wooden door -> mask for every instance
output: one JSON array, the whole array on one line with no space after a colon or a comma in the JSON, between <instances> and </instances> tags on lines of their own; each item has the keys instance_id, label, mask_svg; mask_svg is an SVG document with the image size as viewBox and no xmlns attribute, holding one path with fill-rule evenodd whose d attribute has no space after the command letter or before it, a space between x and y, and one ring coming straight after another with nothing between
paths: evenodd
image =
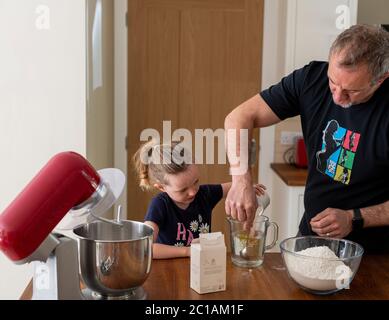
<instances>
[{"instance_id":1,"label":"wooden door","mask_svg":"<svg viewBox=\"0 0 389 320\"><path fill-rule=\"evenodd\" d=\"M180 128L187 128L193 133L195 129L214 129L223 128L225 117L233 108L260 91L263 18L263 0L128 0L128 34L129 38L128 65L128 158L130 159L140 145L140 134L144 128L153 128L158 130L162 136L162 120L172 121L172 130ZM128 218L142 221L152 194L141 192L130 161L128 175ZM219 183L231 180L227 165L201 165L201 183ZM221 201L213 213L212 231L226 232L224 201ZM254 171L254 176L259 175L257 166ZM258 131L254 135L258 140Z\"/></svg>"}]
</instances>

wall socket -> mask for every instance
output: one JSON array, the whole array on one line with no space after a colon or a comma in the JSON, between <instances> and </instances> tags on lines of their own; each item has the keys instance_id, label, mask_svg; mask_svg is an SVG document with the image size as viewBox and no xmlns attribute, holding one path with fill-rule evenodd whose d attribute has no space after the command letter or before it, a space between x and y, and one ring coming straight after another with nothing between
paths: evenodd
<instances>
[{"instance_id":1,"label":"wall socket","mask_svg":"<svg viewBox=\"0 0 389 320\"><path fill-rule=\"evenodd\" d=\"M295 132L285 131L281 131L281 137L280 141L281 145L293 145L294 143L296 138L301 137L303 136L301 132Z\"/></svg>"}]
</instances>

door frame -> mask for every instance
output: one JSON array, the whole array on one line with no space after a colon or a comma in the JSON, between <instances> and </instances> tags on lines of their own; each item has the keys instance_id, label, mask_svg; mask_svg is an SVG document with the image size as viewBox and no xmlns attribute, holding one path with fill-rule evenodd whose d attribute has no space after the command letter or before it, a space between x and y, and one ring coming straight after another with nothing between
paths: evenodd
<instances>
[{"instance_id":1,"label":"door frame","mask_svg":"<svg viewBox=\"0 0 389 320\"><path fill-rule=\"evenodd\" d=\"M127 178L127 162L128 164L127 152L125 143L127 134L127 109L128 105L127 100L127 64L128 51L127 44L127 29L126 24L127 0L114 0L115 28L114 27L115 36L114 42L115 52L115 62L114 66L115 70L114 137L114 167L122 170ZM283 63L274 59L273 50L277 50L277 44L281 31L278 27L278 21L283 18L283 13L280 7L281 0L264 0L264 30L262 62L262 88L265 88L272 83L279 77L278 72ZM259 176L262 182L267 186L269 194L271 195L272 185L272 176L269 168L274 159L274 153L275 131L274 126L260 129L260 135ZM118 202L122 207L124 216L127 216L127 185L124 191ZM271 205L267 210L267 214L271 215Z\"/></svg>"}]
</instances>

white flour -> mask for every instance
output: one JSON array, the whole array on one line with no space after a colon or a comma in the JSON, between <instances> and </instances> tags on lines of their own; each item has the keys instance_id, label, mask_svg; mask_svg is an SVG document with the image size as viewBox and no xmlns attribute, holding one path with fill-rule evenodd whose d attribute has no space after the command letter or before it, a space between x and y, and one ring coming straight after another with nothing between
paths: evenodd
<instances>
[{"instance_id":1,"label":"white flour","mask_svg":"<svg viewBox=\"0 0 389 320\"><path fill-rule=\"evenodd\" d=\"M306 277L314 279L325 280L337 280L350 277L352 273L351 269L341 261L334 259L339 259L331 249L326 246L320 246L318 247L312 247L301 251L295 252L301 255L311 257L326 258L324 259L313 259L288 255L288 268L292 271L296 272Z\"/></svg>"}]
</instances>

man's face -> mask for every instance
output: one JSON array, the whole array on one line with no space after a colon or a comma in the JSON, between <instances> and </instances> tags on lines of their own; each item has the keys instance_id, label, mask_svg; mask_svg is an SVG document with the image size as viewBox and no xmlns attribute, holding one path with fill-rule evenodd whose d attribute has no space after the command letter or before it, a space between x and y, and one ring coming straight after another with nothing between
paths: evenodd
<instances>
[{"instance_id":1,"label":"man's face","mask_svg":"<svg viewBox=\"0 0 389 320\"><path fill-rule=\"evenodd\" d=\"M339 66L340 56L339 54L335 54L330 57L328 72L329 86L335 103L342 107L347 108L353 105L365 102L369 100L382 83L384 79L380 80L375 83L372 83L372 77L366 64L362 64L355 68L348 68Z\"/></svg>"}]
</instances>

